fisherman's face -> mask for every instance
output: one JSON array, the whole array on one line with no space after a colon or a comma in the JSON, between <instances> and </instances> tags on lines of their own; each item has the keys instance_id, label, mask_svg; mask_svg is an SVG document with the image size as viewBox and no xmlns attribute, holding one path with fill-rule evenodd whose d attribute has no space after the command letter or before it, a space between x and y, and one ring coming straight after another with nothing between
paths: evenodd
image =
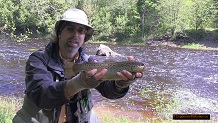
<instances>
[{"instance_id":1,"label":"fisherman's face","mask_svg":"<svg viewBox=\"0 0 218 123\"><path fill-rule=\"evenodd\" d=\"M69 55L64 57L73 57L75 56L71 56L76 53L81 46L83 45L85 37L85 33L87 32L86 29L87 28L83 25L75 23L71 23L66 26L65 26L61 32L58 37L59 39L59 44L60 50L62 55L67 54Z\"/></svg>"}]
</instances>

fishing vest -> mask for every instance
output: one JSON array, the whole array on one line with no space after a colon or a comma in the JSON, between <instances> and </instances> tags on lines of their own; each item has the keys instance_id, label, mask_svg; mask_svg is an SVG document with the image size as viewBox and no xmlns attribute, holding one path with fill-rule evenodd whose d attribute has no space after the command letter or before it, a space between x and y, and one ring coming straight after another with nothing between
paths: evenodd
<instances>
[{"instance_id":1,"label":"fishing vest","mask_svg":"<svg viewBox=\"0 0 218 123\"><path fill-rule=\"evenodd\" d=\"M24 96L24 100L22 108L18 111L12 121L14 123L54 123L56 118L55 113L56 115L56 109L42 109L37 106L33 101L28 98L26 94ZM87 89L80 91L77 95L77 111L73 114L73 112L72 111L72 115L75 115L77 118L78 116L78 123L92 123L90 120L91 112L93 105L92 97L91 96L91 91L88 89ZM53 75L55 79L55 82L59 82L60 80L59 76L54 74ZM90 56L84 55L83 58L86 61L88 61L88 57Z\"/></svg>"},{"instance_id":2,"label":"fishing vest","mask_svg":"<svg viewBox=\"0 0 218 123\"><path fill-rule=\"evenodd\" d=\"M53 123L56 117L55 116L56 109L40 109L40 108L36 106L36 104L25 95L24 98L24 102L22 107L17 113L13 120L13 123ZM86 90L81 91L78 93L77 100L77 110L74 115L78 117L78 123L91 123L90 118L91 112L92 106L93 108L93 103L91 98L91 94L90 90L86 89Z\"/></svg>"}]
</instances>

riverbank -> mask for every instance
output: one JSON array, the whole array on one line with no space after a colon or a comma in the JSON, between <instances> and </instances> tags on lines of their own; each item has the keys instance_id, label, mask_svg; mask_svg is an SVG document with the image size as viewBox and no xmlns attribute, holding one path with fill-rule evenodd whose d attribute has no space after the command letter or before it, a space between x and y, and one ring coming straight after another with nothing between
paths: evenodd
<instances>
[{"instance_id":1,"label":"riverbank","mask_svg":"<svg viewBox=\"0 0 218 123\"><path fill-rule=\"evenodd\" d=\"M218 41L214 40L216 41L204 41L196 42L180 41L153 41L148 43L149 46L168 46L178 48L196 49L199 50L218 50Z\"/></svg>"},{"instance_id":2,"label":"riverbank","mask_svg":"<svg viewBox=\"0 0 218 123\"><path fill-rule=\"evenodd\" d=\"M175 120L171 119L173 118L166 119L162 119L155 117L155 115L150 111L146 112L142 112L146 115L142 115L138 112L133 110L129 110L117 108L115 107L113 108L105 106L103 103L96 103L93 108L97 115L101 123L145 123L164 123L162 122L171 123L175 123ZM17 111L21 108L22 103L22 99L19 99L15 97L11 97L7 96L9 97L0 97L0 122L3 123L12 123L12 120ZM197 123L203 123L206 121L204 120L191 120L192 122ZM217 122L218 119L210 119L212 120L207 120L208 123L213 123ZM190 123L190 120L182 120L182 122L186 123ZM176 106L178 105L169 104L173 106L173 107ZM166 113L166 111L165 111L161 113ZM169 110L172 111L172 109Z\"/></svg>"},{"instance_id":3,"label":"riverbank","mask_svg":"<svg viewBox=\"0 0 218 123\"><path fill-rule=\"evenodd\" d=\"M120 45L126 45L145 46L167 46L177 48L183 48L201 50L218 50L218 30L212 30L214 31L208 30L204 33L204 36L198 39L193 37L195 37L196 36L191 36L187 37L183 36L177 37L175 39L171 39L170 37L166 35L166 38L165 36L159 37L161 38L143 40L140 38L137 39L137 38L127 40L119 41L104 41L90 40L89 43L100 44Z\"/></svg>"},{"instance_id":4,"label":"riverbank","mask_svg":"<svg viewBox=\"0 0 218 123\"><path fill-rule=\"evenodd\" d=\"M114 42L98 41L89 41L90 44L104 44L108 45L106 44L113 45L124 45L141 46L166 46L176 48L184 48L188 49L203 50L218 50L218 40L212 41L206 41L196 42L180 41L168 41L162 40L164 41L149 41L145 43L146 42L141 43L143 42L137 42L135 43L131 41L124 42L126 41L118 42Z\"/></svg>"},{"instance_id":5,"label":"riverbank","mask_svg":"<svg viewBox=\"0 0 218 123\"><path fill-rule=\"evenodd\" d=\"M145 117L141 116L138 112L134 111L128 111L116 108L110 108L104 105L102 104L104 103L96 103L93 108L96 113L97 114L99 119L101 122L102 123L139 123L150 123L150 121L158 121L158 119L153 117L153 114L149 113L148 112L147 117ZM0 123L12 123L12 120L17 111L21 108L23 101L23 99L15 97L5 96L7 97L0 97Z\"/></svg>"},{"instance_id":6,"label":"riverbank","mask_svg":"<svg viewBox=\"0 0 218 123\"><path fill-rule=\"evenodd\" d=\"M136 46L166 46L176 48L182 48L200 50L218 50L218 38L217 34L213 34L207 33L209 34L206 34L205 38L198 41L192 41L189 39L179 39L175 40L165 39L161 39L157 40L153 39L144 41L141 40L141 38L136 39L132 39L120 41L101 41L93 39L94 40L90 40L87 42L85 43L94 44L102 44L117 45ZM0 35L0 40L7 40L5 39L12 40L17 40L17 42L22 42L28 40L49 40L49 36L44 36L44 38L32 38L34 39L28 38L23 38L11 39L11 37L6 37L1 34ZM217 30L216 32L218 32Z\"/></svg>"}]
</instances>

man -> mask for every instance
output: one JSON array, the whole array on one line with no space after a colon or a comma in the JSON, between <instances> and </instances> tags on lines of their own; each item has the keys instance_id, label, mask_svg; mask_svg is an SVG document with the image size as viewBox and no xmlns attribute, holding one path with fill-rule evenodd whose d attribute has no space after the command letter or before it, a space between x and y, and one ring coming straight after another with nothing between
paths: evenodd
<instances>
[{"instance_id":1,"label":"man","mask_svg":"<svg viewBox=\"0 0 218 123\"><path fill-rule=\"evenodd\" d=\"M93 88L97 89L104 97L111 99L117 99L123 97L128 92L129 86L135 78L143 77L141 73L137 73L134 75L127 71L118 72L117 76L123 80L117 81L103 81L99 80L106 74L107 70L106 68L98 72L96 68L87 72L82 72L74 76L64 76L64 61L79 63L87 61L90 62L94 62L93 59L85 54L85 49L81 46L90 39L93 33L93 28L88 23L87 15L81 10L74 8L66 11L56 23L54 33L51 37L52 41L46 46L45 50L39 50L30 55L26 65L26 87L23 106L17 113L13 120L13 123L78 123L97 123L98 119L97 118L92 110L93 103L92 102L90 89Z\"/></svg>"}]
</instances>

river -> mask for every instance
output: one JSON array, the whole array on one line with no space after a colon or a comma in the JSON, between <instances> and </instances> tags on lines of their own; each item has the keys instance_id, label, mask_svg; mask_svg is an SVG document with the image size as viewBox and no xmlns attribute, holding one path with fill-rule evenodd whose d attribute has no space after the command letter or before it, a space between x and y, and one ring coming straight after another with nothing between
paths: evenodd
<instances>
[{"instance_id":1,"label":"river","mask_svg":"<svg viewBox=\"0 0 218 123\"><path fill-rule=\"evenodd\" d=\"M144 114L148 111L154 111L158 112L161 108L166 110L158 117L163 117L168 118L177 113L210 114L212 118L218 117L218 51L194 50L168 47L166 46L133 46L111 45L107 45L115 52L122 54L123 57L118 57L110 58L118 61L121 60L125 60L127 56L134 56L134 60L144 62L148 69L143 74L143 78L138 80L131 85L129 93L124 98L117 100L109 100L104 98L97 92L93 89L93 96L96 103L100 102L109 107L114 107L119 108L123 107L128 110L129 109ZM0 39L0 46L0 96L6 96L10 95L18 97L23 97L25 86L24 82L25 76L25 64L28 57L32 52L38 49L43 49L48 42L48 41L31 40L24 42L18 42L10 40L6 40ZM98 46L97 44L86 44L87 54L96 57L96 59L109 59L103 56L99 57L95 56ZM171 104L171 107L166 104Z\"/></svg>"}]
</instances>

